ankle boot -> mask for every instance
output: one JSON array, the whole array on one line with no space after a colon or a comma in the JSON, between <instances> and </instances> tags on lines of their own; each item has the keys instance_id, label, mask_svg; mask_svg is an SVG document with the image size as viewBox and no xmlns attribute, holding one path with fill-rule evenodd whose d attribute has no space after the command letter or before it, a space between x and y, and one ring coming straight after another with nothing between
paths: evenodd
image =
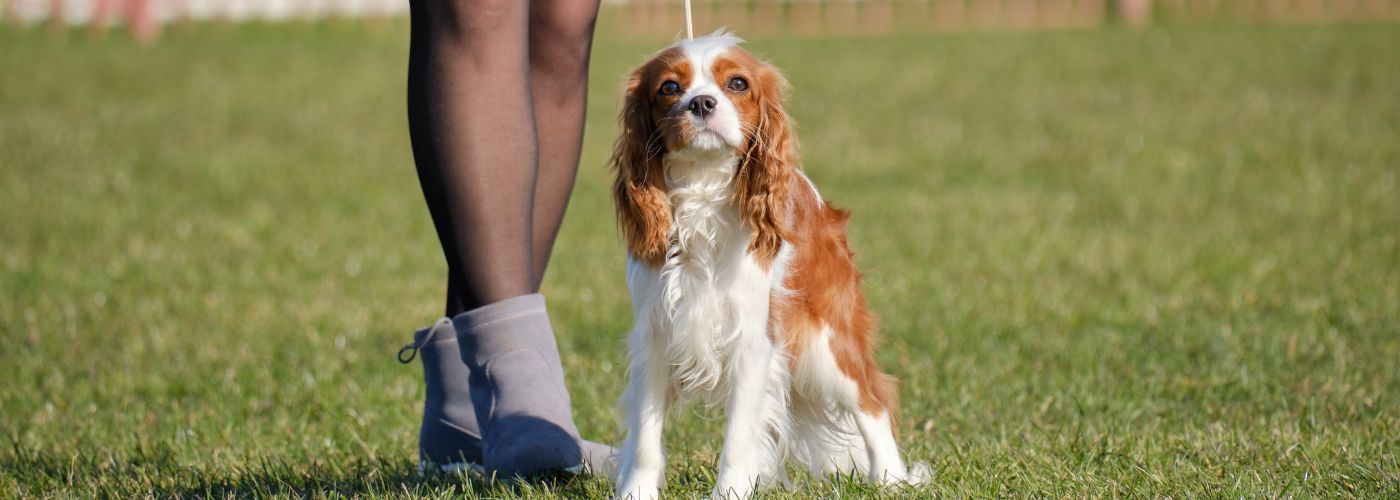
<instances>
[{"instance_id":1,"label":"ankle boot","mask_svg":"<svg viewBox=\"0 0 1400 500\"><path fill-rule=\"evenodd\" d=\"M413 343L406 345L400 350L398 358L401 363L410 363L416 355L421 357L426 388L423 416L419 436L420 471L435 467L447 472L479 469L482 462L481 434L467 384L470 372L461 359L455 330L450 319L442 318L433 326L416 332Z\"/></svg>"},{"instance_id":2,"label":"ankle boot","mask_svg":"<svg viewBox=\"0 0 1400 500\"><path fill-rule=\"evenodd\" d=\"M485 472L481 432L471 394L469 381L472 372L463 361L453 320L442 318L433 326L416 332L413 343L407 344L398 352L398 361L406 364L421 355L426 389L423 417L419 435L420 473L435 468L447 472ZM610 475L610 458L615 450L607 445L584 440L577 440L583 459L583 468L596 475ZM577 472L581 469L576 462L572 466L564 467L564 471Z\"/></svg>"},{"instance_id":3,"label":"ankle boot","mask_svg":"<svg viewBox=\"0 0 1400 500\"><path fill-rule=\"evenodd\" d=\"M488 473L523 475L556 470L577 471L587 464L596 467L602 466L611 448L581 441L573 420L570 398L564 380L558 349L542 295L530 294L498 302L462 313L453 319L463 360L471 372L470 393L481 429L483 465Z\"/></svg>"}]
</instances>

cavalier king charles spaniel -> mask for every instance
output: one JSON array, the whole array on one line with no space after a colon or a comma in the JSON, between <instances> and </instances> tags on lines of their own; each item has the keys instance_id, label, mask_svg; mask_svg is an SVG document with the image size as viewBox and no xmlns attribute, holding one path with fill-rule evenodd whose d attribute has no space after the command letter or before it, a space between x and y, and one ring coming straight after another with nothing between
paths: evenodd
<instances>
[{"instance_id":1,"label":"cavalier king charles spaniel","mask_svg":"<svg viewBox=\"0 0 1400 500\"><path fill-rule=\"evenodd\" d=\"M613 190L618 219L628 247L627 273L634 323L629 335L630 378L625 397L627 435L618 461L618 496L640 499L657 498L663 479L662 429L670 406L691 397L726 408L727 423L714 496L746 498L757 488L785 481L784 462L792 456L817 475L853 474L881 483L919 483L927 478L927 467L919 463L912 472L900 457L895 434L897 395L894 378L880 371L873 356L875 321L860 290L860 278L846 235L847 212L829 206L798 167L792 123L782 105L787 82L776 69L739 48L741 40L723 31L668 47L633 72L627 82L621 134L610 162L617 172Z\"/></svg>"}]
</instances>

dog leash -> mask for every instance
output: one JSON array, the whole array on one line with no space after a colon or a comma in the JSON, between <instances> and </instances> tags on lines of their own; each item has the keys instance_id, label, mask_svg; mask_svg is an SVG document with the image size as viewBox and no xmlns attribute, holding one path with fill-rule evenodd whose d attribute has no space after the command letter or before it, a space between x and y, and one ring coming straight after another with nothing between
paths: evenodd
<instances>
[{"instance_id":1,"label":"dog leash","mask_svg":"<svg viewBox=\"0 0 1400 500\"><path fill-rule=\"evenodd\" d=\"M684 3L685 7L686 29L686 35L688 40L693 38L693 19L691 7L691 0L685 0Z\"/></svg>"}]
</instances>

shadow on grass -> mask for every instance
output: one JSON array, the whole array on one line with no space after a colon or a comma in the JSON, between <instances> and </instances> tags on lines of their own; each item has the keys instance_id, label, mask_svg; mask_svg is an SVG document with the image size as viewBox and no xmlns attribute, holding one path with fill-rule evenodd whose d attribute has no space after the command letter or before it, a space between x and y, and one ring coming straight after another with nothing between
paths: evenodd
<instances>
[{"instance_id":1,"label":"shadow on grass","mask_svg":"<svg viewBox=\"0 0 1400 500\"><path fill-rule=\"evenodd\" d=\"M583 497L606 493L608 489L605 479L561 474L506 480L488 480L478 476L437 473L418 474L416 462L408 459L350 458L335 461L315 459L302 463L282 457L251 458L229 466L183 466L170 448L162 446L114 451L95 450L91 453L54 453L15 443L0 460L0 477L7 477L20 496L47 496L58 493L87 497L257 497L290 495L297 497L405 495L416 496L516 497L549 496Z\"/></svg>"}]
</instances>

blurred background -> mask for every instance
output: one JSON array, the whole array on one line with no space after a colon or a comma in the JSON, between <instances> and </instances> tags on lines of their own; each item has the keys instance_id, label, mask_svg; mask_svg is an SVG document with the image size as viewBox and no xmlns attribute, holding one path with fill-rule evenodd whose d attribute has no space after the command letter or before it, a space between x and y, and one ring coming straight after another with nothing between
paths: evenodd
<instances>
[{"instance_id":1,"label":"blurred background","mask_svg":"<svg viewBox=\"0 0 1400 500\"><path fill-rule=\"evenodd\" d=\"M934 481L906 498L1015 496L1400 497L1400 23L1400 0L1147 0L695 1L697 33L728 25L787 74L806 170L832 204L852 210L851 237L881 329L880 362L901 380L900 444L910 457L934 465ZM444 266L415 176L403 104L409 26L404 2L384 0L0 0L0 496L606 497L610 484L596 477L517 485L416 475L414 449L423 388L419 367L394 361L399 346L441 314ZM580 427L587 437L616 442L629 309L605 163L616 135L622 77L684 30L681 2L604 2L598 21L579 179L545 284ZM723 421L716 412L693 407L668 422L670 496L698 497L712 484ZM865 498L895 495L850 481L823 482L800 480L771 498Z\"/></svg>"},{"instance_id":2,"label":"blurred background","mask_svg":"<svg viewBox=\"0 0 1400 500\"><path fill-rule=\"evenodd\" d=\"M1118 22L1140 27L1152 22L1324 22L1392 20L1400 18L1400 7L1395 0L836 0L697 0L696 18L705 25L724 25L750 35L837 35L992 29L1048 29L1083 28ZM98 33L120 24L142 38L155 37L163 25L215 20L310 20L326 18L381 18L407 15L408 5L406 0L4 0L0 14L22 24L46 23L86 26ZM629 36L670 36L684 11L681 2L657 0L604 0L606 16L616 18L620 23L610 27L614 33Z\"/></svg>"}]
</instances>

